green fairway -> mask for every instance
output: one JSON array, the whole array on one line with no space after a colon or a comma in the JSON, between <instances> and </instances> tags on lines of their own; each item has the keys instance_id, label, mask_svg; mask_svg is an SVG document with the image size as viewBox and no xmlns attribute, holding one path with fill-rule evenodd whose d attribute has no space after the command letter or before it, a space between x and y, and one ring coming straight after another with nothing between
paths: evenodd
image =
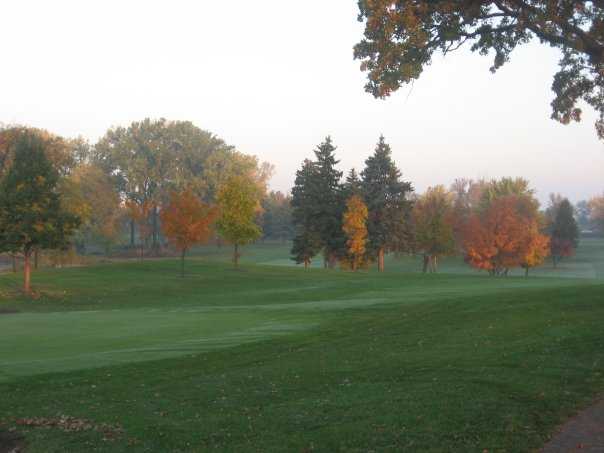
<instances>
[{"instance_id":1,"label":"green fairway","mask_svg":"<svg viewBox=\"0 0 604 453\"><path fill-rule=\"evenodd\" d=\"M229 248L199 248L187 264L187 277L179 278L177 260L154 260L41 271L34 275L34 286L42 293L38 300L25 300L18 295L19 275L0 274L0 430L15 426L17 418L71 416L124 427L117 439L102 441L103 434L94 430L71 432L45 428L18 428L27 434L28 451L369 451L526 451L540 447L560 421L604 390L604 284L603 278L604 241L585 240L575 256L554 269L547 265L530 277L490 278L467 269L456 258L444 261L441 274L423 275L415 271L420 265L413 258L389 259L387 273L313 269L305 271L287 261L287 245L262 244L244 249L242 270L233 270L227 262Z\"/></svg>"}]
</instances>

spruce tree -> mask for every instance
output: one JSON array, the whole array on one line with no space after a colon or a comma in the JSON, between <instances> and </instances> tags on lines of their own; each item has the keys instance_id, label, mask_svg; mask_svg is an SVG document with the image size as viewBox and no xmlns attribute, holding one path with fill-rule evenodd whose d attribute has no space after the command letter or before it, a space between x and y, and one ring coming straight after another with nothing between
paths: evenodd
<instances>
[{"instance_id":1,"label":"spruce tree","mask_svg":"<svg viewBox=\"0 0 604 453\"><path fill-rule=\"evenodd\" d=\"M408 182L401 180L401 173L392 159L390 146L386 143L384 137L381 136L373 154L365 162L365 168L361 174L361 185L363 196L369 211L367 224L368 228L368 251L371 257L378 259L378 270L384 271L384 254L389 251L400 252L406 251L410 245L410 222L411 204L407 199L407 195L412 192L412 185Z\"/></svg>"},{"instance_id":2,"label":"spruce tree","mask_svg":"<svg viewBox=\"0 0 604 453\"><path fill-rule=\"evenodd\" d=\"M578 244L579 229L576 221L574 217L574 211L572 206L568 199L563 199L558 205L553 223L550 227L551 236L550 247L554 268L563 257L571 256L574 252Z\"/></svg>"},{"instance_id":3,"label":"spruce tree","mask_svg":"<svg viewBox=\"0 0 604 453\"><path fill-rule=\"evenodd\" d=\"M292 190L292 198L291 202L292 210L292 220L294 224L295 233L292 250L291 249L292 259L297 263L304 263L306 269L310 263L312 259L321 249L321 244L320 235L314 220L314 211L315 195L313 190L313 186L316 169L315 164L306 158L300 170L296 171L296 177L294 186Z\"/></svg>"},{"instance_id":4,"label":"spruce tree","mask_svg":"<svg viewBox=\"0 0 604 453\"><path fill-rule=\"evenodd\" d=\"M79 225L80 221L77 217L67 212L62 206L57 187L59 180L59 174L46 155L45 142L34 133L24 132L16 143L13 163L0 183L0 251L22 254L24 259L24 293L30 294L31 267L30 259L35 249L61 249L68 246L70 236Z\"/></svg>"},{"instance_id":5,"label":"spruce tree","mask_svg":"<svg viewBox=\"0 0 604 453\"><path fill-rule=\"evenodd\" d=\"M331 137L328 136L315 150L315 157L314 166L316 170L312 177L311 191L312 195L312 209L313 213L312 220L314 227L314 231L318 232L320 239L326 266L333 267L341 253L345 253L346 245L346 238L342 230L342 216L345 208L344 201L341 196L341 188L340 181L343 173L335 168L339 162L335 157L336 148L332 143Z\"/></svg>"},{"instance_id":6,"label":"spruce tree","mask_svg":"<svg viewBox=\"0 0 604 453\"><path fill-rule=\"evenodd\" d=\"M344 183L342 188L343 196L346 200L355 195L362 196L362 192L361 181L358 174L353 167L349 172Z\"/></svg>"}]
</instances>

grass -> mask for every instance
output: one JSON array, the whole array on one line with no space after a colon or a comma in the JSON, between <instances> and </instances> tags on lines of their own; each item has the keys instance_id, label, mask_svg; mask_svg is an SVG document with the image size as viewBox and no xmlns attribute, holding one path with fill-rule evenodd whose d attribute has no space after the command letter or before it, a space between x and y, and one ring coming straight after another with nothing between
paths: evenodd
<instances>
[{"instance_id":1,"label":"grass","mask_svg":"<svg viewBox=\"0 0 604 453\"><path fill-rule=\"evenodd\" d=\"M543 268L530 278L492 279L463 269L458 260L447 260L438 275L411 273L413 259L391 260L388 273L351 273L313 269L306 272L283 261L286 247L270 244L248 248L240 272L227 265L228 249L201 248L189 262L187 277L179 279L177 260L109 264L92 267L42 271L34 275L34 283L44 296L34 302L17 297L18 275L0 274L0 312L18 311L0 316L0 428L14 427L18 418L51 417L61 414L123 426L124 434L110 441L97 431L68 432L47 428L18 428L26 434L29 451L400 451L528 451L539 448L562 420L604 391L604 283L601 272L604 255L604 241L585 241L577 256L556 270Z\"/></svg>"}]
</instances>

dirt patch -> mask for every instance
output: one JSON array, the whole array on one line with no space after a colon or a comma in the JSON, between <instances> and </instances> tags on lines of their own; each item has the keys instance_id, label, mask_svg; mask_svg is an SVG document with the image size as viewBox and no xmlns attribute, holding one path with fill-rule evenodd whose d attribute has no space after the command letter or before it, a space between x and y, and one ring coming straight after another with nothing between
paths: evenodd
<instances>
[{"instance_id":1,"label":"dirt patch","mask_svg":"<svg viewBox=\"0 0 604 453\"><path fill-rule=\"evenodd\" d=\"M584 453L600 453L604 452L604 399L596 404L581 412L566 422L545 446L542 450L542 453L569 453L573 452Z\"/></svg>"},{"instance_id":2,"label":"dirt patch","mask_svg":"<svg viewBox=\"0 0 604 453\"><path fill-rule=\"evenodd\" d=\"M15 432L6 431L0 430L0 453L20 453L25 452L25 442L23 436Z\"/></svg>"},{"instance_id":3,"label":"dirt patch","mask_svg":"<svg viewBox=\"0 0 604 453\"><path fill-rule=\"evenodd\" d=\"M14 314L18 313L18 310L5 308L0 307L0 315L3 315Z\"/></svg>"}]
</instances>

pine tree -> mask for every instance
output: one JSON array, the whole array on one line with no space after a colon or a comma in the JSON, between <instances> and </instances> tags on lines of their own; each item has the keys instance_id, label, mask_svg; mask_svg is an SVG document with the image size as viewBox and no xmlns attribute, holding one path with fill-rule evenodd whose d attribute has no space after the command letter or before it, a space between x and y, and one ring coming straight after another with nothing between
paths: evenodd
<instances>
[{"instance_id":1,"label":"pine tree","mask_svg":"<svg viewBox=\"0 0 604 453\"><path fill-rule=\"evenodd\" d=\"M577 223L574 217L574 211L572 206L568 199L563 199L558 205L554 221L550 226L551 240L550 244L553 263L555 268L562 257L572 256L578 244L578 240L579 232Z\"/></svg>"},{"instance_id":2,"label":"pine tree","mask_svg":"<svg viewBox=\"0 0 604 453\"><path fill-rule=\"evenodd\" d=\"M339 162L335 158L335 152L336 148L332 143L331 137L328 136L315 150L315 160L314 165L316 170L312 177L311 191L313 200L312 205L313 214L312 219L314 226L313 230L319 233L325 261L325 265L331 267L335 266L338 256L345 252L346 246L346 239L342 229L342 215L345 208L341 193L340 181L343 173L335 168Z\"/></svg>"},{"instance_id":3,"label":"pine tree","mask_svg":"<svg viewBox=\"0 0 604 453\"><path fill-rule=\"evenodd\" d=\"M292 219L295 229L295 235L291 252L293 260L297 263L304 263L305 269L311 263L312 258L321 250L321 244L319 232L317 231L313 216L315 199L313 189L313 181L315 176L316 170L314 163L307 159L303 163L302 168L296 172L296 177L294 186L292 190L292 198L291 202L292 210Z\"/></svg>"},{"instance_id":4,"label":"pine tree","mask_svg":"<svg viewBox=\"0 0 604 453\"><path fill-rule=\"evenodd\" d=\"M347 200L354 195L362 196L362 192L361 181L358 174L353 167L349 172L343 185L342 190L342 195L346 201Z\"/></svg>"},{"instance_id":5,"label":"pine tree","mask_svg":"<svg viewBox=\"0 0 604 453\"><path fill-rule=\"evenodd\" d=\"M410 221L411 203L405 198L412 190L412 185L408 182L401 180L401 174L392 159L390 147L381 135L374 154L365 161L365 168L361 174L361 185L363 196L369 211L368 222L369 252L371 257L377 257L379 270L384 271L384 254L390 251L401 252L409 249L410 239Z\"/></svg>"},{"instance_id":6,"label":"pine tree","mask_svg":"<svg viewBox=\"0 0 604 453\"><path fill-rule=\"evenodd\" d=\"M62 249L68 246L70 237L81 222L78 217L68 212L63 208L57 188L59 181L59 173L53 166L46 154L45 143L36 133L24 132L17 141L15 147L14 161L0 184L0 252L21 253L24 259L24 292L31 295L31 269L30 258L36 249Z\"/></svg>"}]
</instances>

